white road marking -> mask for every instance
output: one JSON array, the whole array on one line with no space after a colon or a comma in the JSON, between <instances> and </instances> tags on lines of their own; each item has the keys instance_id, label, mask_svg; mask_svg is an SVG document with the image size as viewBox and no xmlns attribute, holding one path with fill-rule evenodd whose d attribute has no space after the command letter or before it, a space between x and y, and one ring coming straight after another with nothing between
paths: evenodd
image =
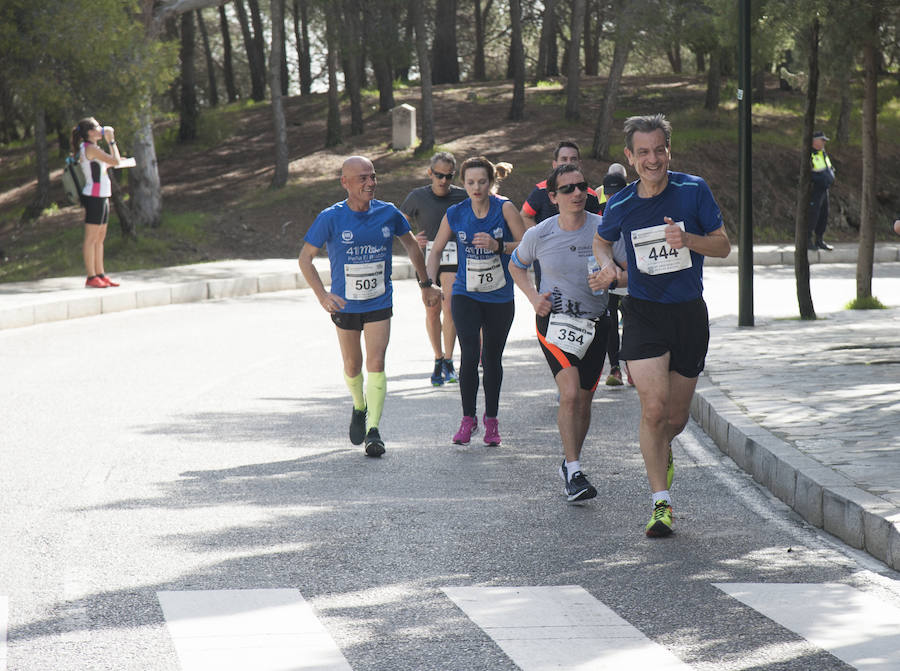
<instances>
[{"instance_id":1,"label":"white road marking","mask_svg":"<svg viewBox=\"0 0 900 671\"><path fill-rule=\"evenodd\" d=\"M341 651L317 617L313 609L296 589L249 589L245 590L162 591L157 594L183 671L283 671L352 671Z\"/></svg>"},{"instance_id":2,"label":"white road marking","mask_svg":"<svg viewBox=\"0 0 900 671\"><path fill-rule=\"evenodd\" d=\"M7 634L8 630L8 597L4 596L0 596L0 671L6 671L7 667L8 657Z\"/></svg>"},{"instance_id":3,"label":"white road marking","mask_svg":"<svg viewBox=\"0 0 900 671\"><path fill-rule=\"evenodd\" d=\"M465 614L487 633L522 671L541 671L563 668L573 671L594 671L632 669L653 669L657 671L685 671L691 668L663 647L652 641L581 587L571 586L510 587L444 587L444 591Z\"/></svg>"},{"instance_id":4,"label":"white road marking","mask_svg":"<svg viewBox=\"0 0 900 671\"><path fill-rule=\"evenodd\" d=\"M799 584L735 583L714 583L716 587L857 669L868 671L888 671L900 669L900 609L852 587L836 583Z\"/></svg>"}]
</instances>

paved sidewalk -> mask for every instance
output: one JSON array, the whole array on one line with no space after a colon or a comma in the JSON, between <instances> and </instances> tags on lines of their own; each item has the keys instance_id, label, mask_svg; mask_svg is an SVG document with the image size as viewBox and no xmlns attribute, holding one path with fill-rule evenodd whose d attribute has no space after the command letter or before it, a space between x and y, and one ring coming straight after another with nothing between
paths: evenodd
<instances>
[{"instance_id":1,"label":"paved sidewalk","mask_svg":"<svg viewBox=\"0 0 900 671\"><path fill-rule=\"evenodd\" d=\"M713 320L710 354L691 409L695 420L746 471L809 521L900 571L900 306L888 310L837 312L815 322L771 320L746 329L738 328L732 319ZM256 261L231 261L113 274L122 287L106 289L84 289L84 278L55 278L35 282L0 284L0 330L131 309L308 287L294 258ZM755 266L793 264L792 247L759 246L754 249ZM855 263L856 245L836 245L835 252L809 254L812 264ZM900 259L900 245L879 244L875 262L895 265ZM413 277L409 262L398 255L394 262L394 280ZM738 255L734 250L727 260L707 259L709 266L736 265ZM319 274L327 278L327 259L318 259ZM880 296L896 306L900 298Z\"/></svg>"}]
</instances>

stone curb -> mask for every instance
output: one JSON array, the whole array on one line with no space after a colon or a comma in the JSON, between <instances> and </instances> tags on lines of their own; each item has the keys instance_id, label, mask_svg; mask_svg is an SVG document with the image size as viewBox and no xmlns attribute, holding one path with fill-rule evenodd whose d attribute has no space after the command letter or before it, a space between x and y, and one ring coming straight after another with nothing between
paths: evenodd
<instances>
[{"instance_id":1,"label":"stone curb","mask_svg":"<svg viewBox=\"0 0 900 671\"><path fill-rule=\"evenodd\" d=\"M299 271L294 272L266 273L167 283L151 282L141 286L101 290L106 293L84 296L70 296L57 299L37 297L32 304L6 308L0 307L0 330L25 327L42 323L100 315L134 309L245 296L254 294L308 288L308 283ZM411 279L415 274L410 262L396 258L392 268L392 280ZM319 274L326 286L330 285L330 275L326 259L316 263Z\"/></svg>"},{"instance_id":2,"label":"stone curb","mask_svg":"<svg viewBox=\"0 0 900 671\"><path fill-rule=\"evenodd\" d=\"M863 549L895 570L900 570L900 508L855 486L851 480L816 461L747 418L739 407L703 374L691 404L691 416L726 454L740 467L811 524L833 534L852 547Z\"/></svg>"}]
</instances>

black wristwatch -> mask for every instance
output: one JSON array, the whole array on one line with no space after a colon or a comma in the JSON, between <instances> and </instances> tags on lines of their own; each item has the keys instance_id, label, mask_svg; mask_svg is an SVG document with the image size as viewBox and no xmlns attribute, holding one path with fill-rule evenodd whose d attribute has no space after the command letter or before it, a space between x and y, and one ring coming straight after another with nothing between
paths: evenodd
<instances>
[{"instance_id":1,"label":"black wristwatch","mask_svg":"<svg viewBox=\"0 0 900 671\"><path fill-rule=\"evenodd\" d=\"M420 280L418 283L419 287L423 289L431 287L434 285L434 281L429 278L421 282Z\"/></svg>"}]
</instances>

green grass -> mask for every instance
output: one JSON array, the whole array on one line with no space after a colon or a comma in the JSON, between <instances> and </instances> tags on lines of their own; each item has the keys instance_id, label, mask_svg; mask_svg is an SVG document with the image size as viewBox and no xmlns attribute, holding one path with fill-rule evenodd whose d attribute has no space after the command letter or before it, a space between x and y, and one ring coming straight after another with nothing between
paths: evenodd
<instances>
[{"instance_id":1,"label":"green grass","mask_svg":"<svg viewBox=\"0 0 900 671\"><path fill-rule=\"evenodd\" d=\"M862 298L855 298L846 304L845 309L850 310L859 310L888 309L880 300L873 296L870 297Z\"/></svg>"},{"instance_id":2,"label":"green grass","mask_svg":"<svg viewBox=\"0 0 900 671\"><path fill-rule=\"evenodd\" d=\"M110 272L120 272L125 270L154 268L172 265L173 259L188 252L205 237L206 215L201 213L164 214L162 225L159 229L142 231L137 241L121 236L118 219L112 216L105 244L105 269ZM84 272L82 254L83 226L78 225L47 233L17 250L16 259L0 266L0 282L28 281L37 278L81 276Z\"/></svg>"}]
</instances>

